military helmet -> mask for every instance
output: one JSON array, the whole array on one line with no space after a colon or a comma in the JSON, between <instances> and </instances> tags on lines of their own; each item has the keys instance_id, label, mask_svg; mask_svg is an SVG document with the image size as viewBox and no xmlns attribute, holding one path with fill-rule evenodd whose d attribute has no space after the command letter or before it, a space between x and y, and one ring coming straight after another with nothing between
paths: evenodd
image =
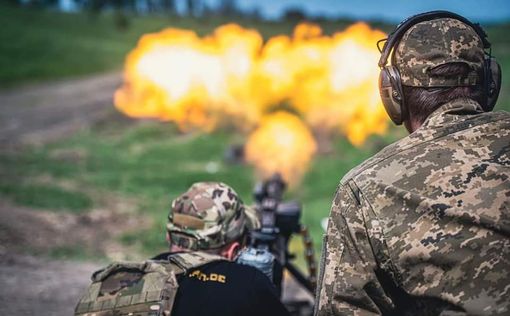
<instances>
[{"instance_id":1,"label":"military helmet","mask_svg":"<svg viewBox=\"0 0 510 316\"><path fill-rule=\"evenodd\" d=\"M218 182L200 182L194 184L184 193L173 200L168 216L167 230L170 236L171 243L190 250L203 250L219 248L242 237L246 231L258 228L259 224L255 211L244 204L235 191L228 185Z\"/></svg>"}]
</instances>

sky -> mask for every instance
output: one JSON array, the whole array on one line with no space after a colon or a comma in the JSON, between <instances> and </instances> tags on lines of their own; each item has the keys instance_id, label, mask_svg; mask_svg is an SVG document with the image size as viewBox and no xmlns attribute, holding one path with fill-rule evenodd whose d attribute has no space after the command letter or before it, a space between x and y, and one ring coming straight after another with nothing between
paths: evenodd
<instances>
[{"instance_id":1,"label":"sky","mask_svg":"<svg viewBox=\"0 0 510 316\"><path fill-rule=\"evenodd\" d=\"M464 16L473 22L510 22L510 0L236 0L237 5L244 10L252 10L256 7L266 19L277 19L284 13L287 8L301 8L310 16L342 17L360 20L380 20L397 23L412 15L434 10L448 10ZM76 0L58 0L60 8L65 11L72 11L77 9ZM178 11L184 13L186 0L176 0ZM210 6L217 6L221 0L202 0Z\"/></svg>"},{"instance_id":2,"label":"sky","mask_svg":"<svg viewBox=\"0 0 510 316\"><path fill-rule=\"evenodd\" d=\"M510 21L510 0L356 0L254 0L238 0L237 3L242 9L249 9L258 7L266 18L273 19L277 19L284 11L287 7L299 7L303 9L308 13L312 15L324 15L330 17L347 17L355 19L372 19L383 20L393 22L398 22L411 15L433 10L448 10L462 15L475 22L489 22Z\"/></svg>"}]
</instances>

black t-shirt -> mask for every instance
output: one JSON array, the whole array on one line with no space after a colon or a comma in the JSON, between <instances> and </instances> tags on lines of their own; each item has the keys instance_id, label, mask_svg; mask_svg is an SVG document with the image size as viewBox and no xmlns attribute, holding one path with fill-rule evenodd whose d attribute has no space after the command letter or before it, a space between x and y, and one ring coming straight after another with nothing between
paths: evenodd
<instances>
[{"instance_id":1,"label":"black t-shirt","mask_svg":"<svg viewBox=\"0 0 510 316\"><path fill-rule=\"evenodd\" d=\"M228 261L216 261L191 270L186 274L178 277L179 287L172 312L172 316L230 316L242 316L258 315L269 316L290 315L279 299L276 289L267 276L254 267L243 265ZM166 259L170 253L158 255L155 259Z\"/></svg>"}]
</instances>

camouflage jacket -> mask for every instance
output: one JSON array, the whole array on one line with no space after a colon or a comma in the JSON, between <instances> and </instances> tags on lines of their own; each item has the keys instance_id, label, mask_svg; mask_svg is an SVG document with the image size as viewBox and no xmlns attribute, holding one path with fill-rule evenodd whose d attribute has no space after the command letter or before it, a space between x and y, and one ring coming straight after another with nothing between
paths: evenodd
<instances>
[{"instance_id":1,"label":"camouflage jacket","mask_svg":"<svg viewBox=\"0 0 510 316\"><path fill-rule=\"evenodd\" d=\"M483 113L480 105L470 99L458 99L442 106L432 114L420 128L409 136L389 146L353 170L342 179L332 205L323 252L319 282L316 315L510 315L510 114L505 112Z\"/></svg>"}]
</instances>

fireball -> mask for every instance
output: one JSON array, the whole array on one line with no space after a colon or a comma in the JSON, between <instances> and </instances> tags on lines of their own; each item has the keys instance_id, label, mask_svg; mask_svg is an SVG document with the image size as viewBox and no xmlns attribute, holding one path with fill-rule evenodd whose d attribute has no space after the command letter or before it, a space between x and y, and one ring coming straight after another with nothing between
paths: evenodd
<instances>
[{"instance_id":1,"label":"fireball","mask_svg":"<svg viewBox=\"0 0 510 316\"><path fill-rule=\"evenodd\" d=\"M266 178L278 171L288 183L294 183L298 181L307 169L317 148L315 140L308 127L297 116L284 112L277 112L262 119L260 126L251 133L248 139L245 151L247 161L256 166L262 178Z\"/></svg>"},{"instance_id":2,"label":"fireball","mask_svg":"<svg viewBox=\"0 0 510 316\"><path fill-rule=\"evenodd\" d=\"M175 29L168 29L158 33L143 36L135 50L127 58L123 87L116 92L114 100L117 108L130 116L156 118L175 122L184 130L195 128L210 130L226 116L253 123L259 118L257 98L251 95L255 92L251 88L251 78L255 65L255 57L262 46L262 38L256 31L246 30L232 23L218 28L211 37L199 38L194 32Z\"/></svg>"},{"instance_id":3,"label":"fireball","mask_svg":"<svg viewBox=\"0 0 510 316\"><path fill-rule=\"evenodd\" d=\"M361 22L331 36L323 35L319 25L304 23L297 26L292 36L278 36L271 38L264 44L261 36L257 31L230 24L219 27L210 36L200 37L191 31L172 28L143 36L136 47L127 57L124 75L124 84L115 94L115 105L119 110L132 117L147 117L174 122L184 131L195 129L211 131L221 126L230 125L249 135L247 145L248 159L263 176L278 171L289 179L297 179L306 169L316 150L316 143L311 134L343 134L354 146L362 145L368 135L385 133L388 120L378 94L378 72L377 63L379 56L375 43L386 35ZM271 110L283 103L293 114L280 112L272 115Z\"/></svg>"}]
</instances>

